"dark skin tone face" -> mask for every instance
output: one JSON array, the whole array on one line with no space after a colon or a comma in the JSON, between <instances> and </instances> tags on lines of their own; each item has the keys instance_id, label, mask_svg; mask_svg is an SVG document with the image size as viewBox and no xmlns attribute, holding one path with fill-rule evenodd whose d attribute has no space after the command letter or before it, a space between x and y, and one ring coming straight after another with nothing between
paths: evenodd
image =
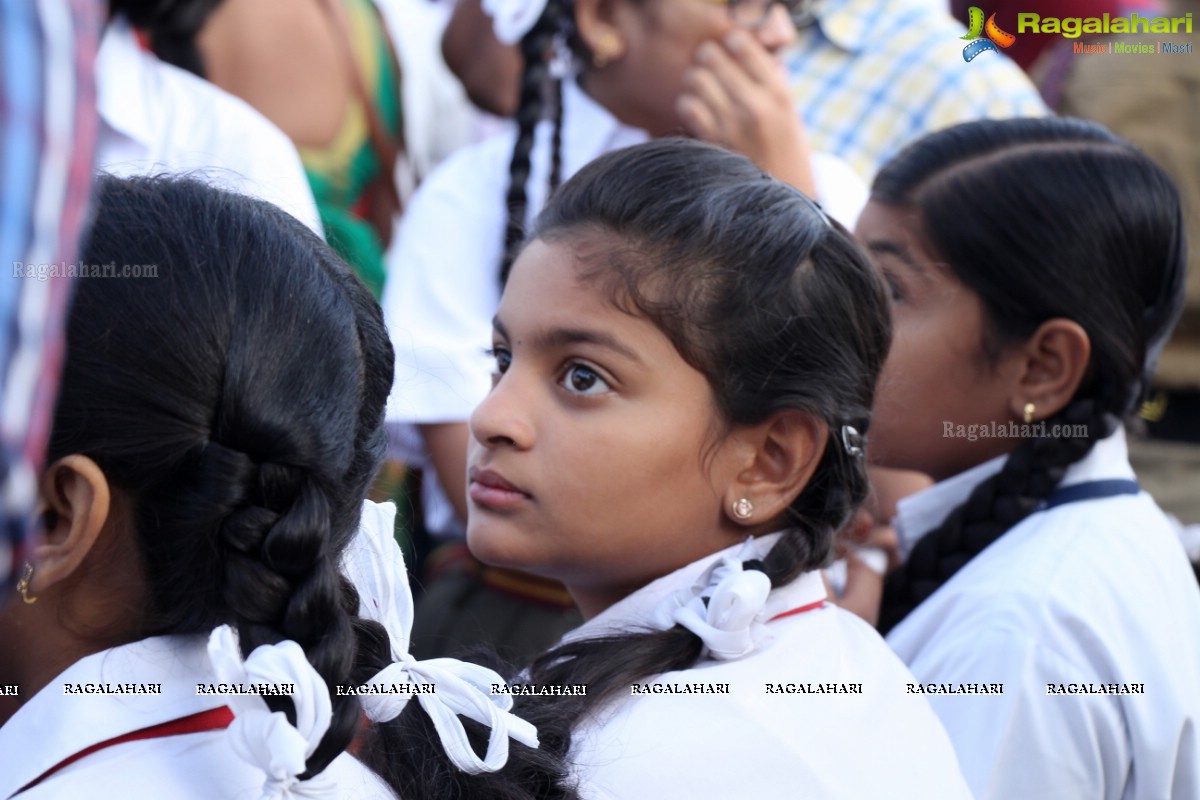
<instances>
[{"instance_id":1,"label":"dark skin tone face","mask_svg":"<svg viewBox=\"0 0 1200 800\"><path fill-rule=\"evenodd\" d=\"M1090 354L1090 340L1078 324L1068 319L1048 319L1026 341L1005 343L996 355L984 351L987 329L983 301L924 243L921 221L913 211L871 202L859 218L856 235L889 285L893 298L894 341L878 385L871 431L873 458L886 466L918 470L939 481L1016 448L1020 438L965 438L947 434L960 426L1023 423L1026 403L1034 403L1034 422L1049 417L1069 403L1082 380Z\"/></svg>"}]
</instances>

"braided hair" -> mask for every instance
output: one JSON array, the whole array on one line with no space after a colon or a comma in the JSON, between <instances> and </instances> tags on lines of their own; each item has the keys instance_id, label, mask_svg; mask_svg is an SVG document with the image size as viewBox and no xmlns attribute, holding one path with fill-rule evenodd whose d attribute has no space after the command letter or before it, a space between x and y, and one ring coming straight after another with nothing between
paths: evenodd
<instances>
[{"instance_id":1,"label":"braided hair","mask_svg":"<svg viewBox=\"0 0 1200 800\"><path fill-rule=\"evenodd\" d=\"M518 130L509 166L509 185L506 198L508 212L500 277L501 286L505 283L519 248L525 238L525 222L528 211L527 189L537 125L545 115L548 95L553 115L552 122L549 192L554 193L561 180L562 116L562 76L554 73L550 60L557 57L558 38L565 35L568 47L577 52L582 46L574 33L569 0L547 0L545 8L533 26L522 38L519 45L524 65L521 79L518 108L515 116Z\"/></svg>"},{"instance_id":2,"label":"braided hair","mask_svg":"<svg viewBox=\"0 0 1200 800\"><path fill-rule=\"evenodd\" d=\"M1070 403L1044 422L1051 436L1030 438L1012 451L1000 472L979 484L964 503L917 543L906 563L886 580L879 629L886 633L987 546L1036 510L1056 489L1066 471L1138 407L1147 389L1156 356L1181 311L1185 258L1178 193L1164 172L1133 146L1095 124L1063 118L968 122L933 134L906 148L876 176L871 201L917 212L928 247L983 303L985 326L984 354L993 360L1009 345L1026 340L1045 321L1056 318L1074 319L1088 335L1092 350L1083 381Z\"/></svg>"},{"instance_id":3,"label":"braided hair","mask_svg":"<svg viewBox=\"0 0 1200 800\"><path fill-rule=\"evenodd\" d=\"M603 155L562 185L539 218L533 236L546 241L570 241L583 264L581 275L621 308L650 320L663 331L685 361L708 376L722 421L730 427L759 424L782 410L800 409L834 432L847 422L864 431L877 377L891 340L886 293L877 275L843 229L825 219L801 193L767 177L745 157L689 139L662 139ZM669 630L620 634L565 643L540 656L527 672L530 683L588 686L587 696L519 697L515 711L537 725L542 749L567 754L573 727L590 709L644 677L693 666L703 652L700 638L678 624ZM812 479L788 509L791 524L763 558L746 564L767 574L773 586L782 586L827 560L835 533L866 495L868 487L863 460L846 451L837 433L830 435Z\"/></svg>"},{"instance_id":4,"label":"braided hair","mask_svg":"<svg viewBox=\"0 0 1200 800\"><path fill-rule=\"evenodd\" d=\"M243 657L259 645L296 641L330 690L333 719L300 778L320 774L354 739L363 713L357 696L337 694L336 686L364 683L391 662L391 644L383 625L357 617L358 595L339 569L341 554L357 531L363 498L385 454L384 407L392 383L393 355L379 307L361 281L328 247L298 221L268 203L217 190L190 179L100 179L97 215L84 255L85 262L155 264L158 277L145 280L79 280L68 324L66 359L49 447L50 462L76 452L90 457L132 509L129 520L147 585L147 604L134 624L136 638L167 634L203 634L224 623L236 628ZM363 761L408 798L455 796L489 798L529 797L509 775L466 776L453 768L423 710L411 702L397 720L373 726L360 752ZM514 744L511 774L550 783L563 772L560 760ZM263 695L264 702L296 723L291 697ZM446 775L436 786L428 775Z\"/></svg>"}]
</instances>

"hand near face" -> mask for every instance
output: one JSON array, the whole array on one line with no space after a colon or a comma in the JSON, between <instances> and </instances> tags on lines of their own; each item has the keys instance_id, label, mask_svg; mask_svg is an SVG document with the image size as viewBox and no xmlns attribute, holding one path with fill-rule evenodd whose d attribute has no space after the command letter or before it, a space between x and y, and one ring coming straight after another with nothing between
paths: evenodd
<instances>
[{"instance_id":1,"label":"hand near face","mask_svg":"<svg viewBox=\"0 0 1200 800\"><path fill-rule=\"evenodd\" d=\"M873 625L877 623L882 596L884 578L900 565L899 541L895 529L888 523L896 516L898 502L905 497L930 487L934 483L929 477L918 472L873 466L868 469L872 490L864 505L838 535L835 541L835 552L846 561L846 580L840 597L830 590L830 601L854 613ZM885 573L879 573L857 555L863 549L873 549L887 555Z\"/></svg>"},{"instance_id":2,"label":"hand near face","mask_svg":"<svg viewBox=\"0 0 1200 800\"><path fill-rule=\"evenodd\" d=\"M777 61L752 34L736 29L720 41L706 41L697 48L693 64L684 76L684 92L676 101L677 113L691 135L741 153L752 159L764 171L814 197L815 189L806 134L802 123L794 108L783 71Z\"/></svg>"},{"instance_id":3,"label":"hand near face","mask_svg":"<svg viewBox=\"0 0 1200 800\"><path fill-rule=\"evenodd\" d=\"M837 557L845 562L845 582L839 595L826 579L826 585L829 602L852 612L873 626L877 623L883 594L884 575L876 570L876 565L868 564L864 557L860 557L863 548L873 548L887 553L890 563L895 549L895 534L891 527L885 524L879 524L871 511L865 508L859 510L838 534L834 544Z\"/></svg>"}]
</instances>

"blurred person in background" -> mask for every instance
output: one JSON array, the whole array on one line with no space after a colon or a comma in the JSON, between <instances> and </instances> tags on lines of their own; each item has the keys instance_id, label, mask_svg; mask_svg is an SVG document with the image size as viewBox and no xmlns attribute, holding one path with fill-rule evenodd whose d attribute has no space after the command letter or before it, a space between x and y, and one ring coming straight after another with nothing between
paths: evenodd
<instances>
[{"instance_id":1,"label":"blurred person in background","mask_svg":"<svg viewBox=\"0 0 1200 800\"><path fill-rule=\"evenodd\" d=\"M101 123L95 165L104 171L121 176L168 173L202 175L214 185L269 201L292 214L317 233L323 232L319 215L295 147L276 126L245 102L175 65L188 65L186 43L216 4L217 0L112 0L96 63L97 100Z\"/></svg>"}]
</instances>

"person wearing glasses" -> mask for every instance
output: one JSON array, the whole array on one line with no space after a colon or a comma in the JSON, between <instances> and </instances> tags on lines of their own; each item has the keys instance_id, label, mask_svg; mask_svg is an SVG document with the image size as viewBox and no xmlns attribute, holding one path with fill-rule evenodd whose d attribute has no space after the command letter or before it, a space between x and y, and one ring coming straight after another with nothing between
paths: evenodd
<instances>
[{"instance_id":1,"label":"person wearing glasses","mask_svg":"<svg viewBox=\"0 0 1200 800\"><path fill-rule=\"evenodd\" d=\"M485 355L510 253L554 187L595 158L611 150L665 136L685 134L747 155L762 171L817 197L831 216L850 227L864 199L863 184L840 160L809 151L802 124L793 110L779 56L795 36L786 6L762 0L730 4L705 0L514 0L491 7L500 41L521 44L525 64L517 129L457 152L424 182L407 208L389 264L382 306L397 350L397 391L388 416L396 430L420 430L419 448L401 455L424 463L423 497L426 527L434 538L459 549L430 561L445 567L418 607L419 655L444 655L456 646L487 641L518 661L541 650L580 621L562 587L507 571L479 567L460 545L466 514L467 417L490 388L493 362ZM502 641L486 637L495 631L509 631Z\"/></svg>"}]
</instances>

